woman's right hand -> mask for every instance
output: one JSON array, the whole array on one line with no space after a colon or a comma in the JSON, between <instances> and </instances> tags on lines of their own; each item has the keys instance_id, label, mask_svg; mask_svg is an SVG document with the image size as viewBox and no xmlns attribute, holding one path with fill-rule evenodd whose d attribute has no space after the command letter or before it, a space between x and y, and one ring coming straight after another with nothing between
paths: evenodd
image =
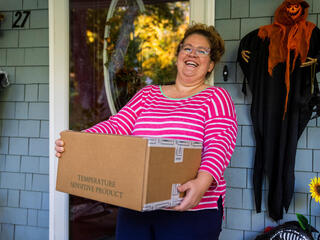
<instances>
[{"instance_id":1,"label":"woman's right hand","mask_svg":"<svg viewBox=\"0 0 320 240\"><path fill-rule=\"evenodd\" d=\"M60 158L61 157L63 152L64 152L64 146L63 148L64 144L64 141L61 139L57 139L55 142L56 157Z\"/></svg>"}]
</instances>

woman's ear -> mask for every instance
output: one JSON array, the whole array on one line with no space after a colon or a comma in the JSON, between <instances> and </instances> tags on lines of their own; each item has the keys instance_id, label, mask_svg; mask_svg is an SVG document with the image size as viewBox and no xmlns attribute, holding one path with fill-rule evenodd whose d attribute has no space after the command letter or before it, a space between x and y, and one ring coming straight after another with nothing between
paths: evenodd
<instances>
[{"instance_id":1,"label":"woman's ear","mask_svg":"<svg viewBox=\"0 0 320 240\"><path fill-rule=\"evenodd\" d=\"M214 61L211 61L209 65L208 72L212 73L211 72L213 71L215 65Z\"/></svg>"}]
</instances>

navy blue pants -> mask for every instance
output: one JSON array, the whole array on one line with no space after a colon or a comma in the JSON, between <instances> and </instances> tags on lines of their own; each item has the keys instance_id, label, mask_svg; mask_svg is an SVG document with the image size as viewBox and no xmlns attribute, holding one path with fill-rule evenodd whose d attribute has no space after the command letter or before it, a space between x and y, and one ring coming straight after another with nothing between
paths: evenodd
<instances>
[{"instance_id":1,"label":"navy blue pants","mask_svg":"<svg viewBox=\"0 0 320 240\"><path fill-rule=\"evenodd\" d=\"M221 197L218 202L219 209L214 209L194 211L187 211L181 212L160 210L148 212L139 212L123 208L119 208L116 233L116 240L196 240L217 240L221 231L222 219L223 211Z\"/></svg>"}]
</instances>

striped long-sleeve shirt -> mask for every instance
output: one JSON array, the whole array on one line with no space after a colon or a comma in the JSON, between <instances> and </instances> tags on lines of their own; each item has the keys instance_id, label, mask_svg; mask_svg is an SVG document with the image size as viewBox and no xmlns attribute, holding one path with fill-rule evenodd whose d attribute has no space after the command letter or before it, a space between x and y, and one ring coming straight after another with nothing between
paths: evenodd
<instances>
[{"instance_id":1,"label":"striped long-sleeve shirt","mask_svg":"<svg viewBox=\"0 0 320 240\"><path fill-rule=\"evenodd\" d=\"M236 142L237 128L236 115L234 105L230 96L225 89L217 87L209 87L191 97L175 99L164 96L160 86L150 85L139 91L117 114L102 122L86 130L88 132L129 135L148 137L154 137L169 138L196 141L201 141L203 144L201 165L198 171L205 171L212 175L214 180L198 205L191 210L210 209L214 209L218 207L217 202L221 195L224 203L226 188L226 183L223 174L230 161Z\"/></svg>"}]
</instances>

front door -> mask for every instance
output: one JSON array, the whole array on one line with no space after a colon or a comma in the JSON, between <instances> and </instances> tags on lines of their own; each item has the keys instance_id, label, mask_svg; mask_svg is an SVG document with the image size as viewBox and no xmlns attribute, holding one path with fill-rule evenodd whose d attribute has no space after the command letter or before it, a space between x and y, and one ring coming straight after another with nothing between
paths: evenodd
<instances>
[{"instance_id":1,"label":"front door","mask_svg":"<svg viewBox=\"0 0 320 240\"><path fill-rule=\"evenodd\" d=\"M189 1L149 0L145 1L139 0L122 1L114 0L70 0L70 86L69 125L71 130L82 130L110 117L122 108L139 89L150 84L169 84L174 82L176 73L175 60L177 45L182 38L185 30L189 23ZM91 200L70 196L69 201L69 232L71 240L92 240L113 239L116 223L117 207Z\"/></svg>"}]
</instances>

